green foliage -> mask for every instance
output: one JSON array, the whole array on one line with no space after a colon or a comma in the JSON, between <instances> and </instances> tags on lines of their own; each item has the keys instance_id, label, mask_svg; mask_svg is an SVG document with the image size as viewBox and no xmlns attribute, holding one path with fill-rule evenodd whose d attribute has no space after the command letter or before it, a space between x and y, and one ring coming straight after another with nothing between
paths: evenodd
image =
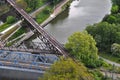
<instances>
[{"instance_id":1,"label":"green foliage","mask_svg":"<svg viewBox=\"0 0 120 80\"><path fill-rule=\"evenodd\" d=\"M113 4L116 5L120 6L120 0L112 0Z\"/></svg>"},{"instance_id":2,"label":"green foliage","mask_svg":"<svg viewBox=\"0 0 120 80\"><path fill-rule=\"evenodd\" d=\"M117 18L115 16L111 15L109 15L106 21L112 24L112 23L116 23Z\"/></svg>"},{"instance_id":3,"label":"green foliage","mask_svg":"<svg viewBox=\"0 0 120 80\"><path fill-rule=\"evenodd\" d=\"M46 9L42 12L46 14L50 14L50 10L52 10L48 7L46 7Z\"/></svg>"},{"instance_id":4,"label":"green foliage","mask_svg":"<svg viewBox=\"0 0 120 80\"><path fill-rule=\"evenodd\" d=\"M10 26L11 24L4 23L4 24L0 26L0 32L1 32Z\"/></svg>"},{"instance_id":5,"label":"green foliage","mask_svg":"<svg viewBox=\"0 0 120 80\"><path fill-rule=\"evenodd\" d=\"M36 17L36 21L39 23L41 23L45 20L50 16L50 11L52 11L52 7L51 6L47 6L46 8L42 10L42 12L38 15Z\"/></svg>"},{"instance_id":6,"label":"green foliage","mask_svg":"<svg viewBox=\"0 0 120 80\"><path fill-rule=\"evenodd\" d=\"M90 72L94 75L95 79L96 80L105 80L102 78L104 78L103 74L98 70L93 70Z\"/></svg>"},{"instance_id":7,"label":"green foliage","mask_svg":"<svg viewBox=\"0 0 120 80\"><path fill-rule=\"evenodd\" d=\"M31 10L36 9L36 7L38 4L38 0L24 0L27 4L29 8L33 9Z\"/></svg>"},{"instance_id":8,"label":"green foliage","mask_svg":"<svg viewBox=\"0 0 120 80\"><path fill-rule=\"evenodd\" d=\"M56 4L62 0L48 0L54 4Z\"/></svg>"},{"instance_id":9,"label":"green foliage","mask_svg":"<svg viewBox=\"0 0 120 80\"><path fill-rule=\"evenodd\" d=\"M96 43L92 36L90 35L85 31L83 32L76 32L68 38L68 42L65 44L66 50L67 48L69 52L70 50L71 55L80 61L81 61L88 67L92 67L90 68L101 66L102 63L98 60L98 54L97 56L98 49L97 51Z\"/></svg>"},{"instance_id":10,"label":"green foliage","mask_svg":"<svg viewBox=\"0 0 120 80\"><path fill-rule=\"evenodd\" d=\"M27 13L28 12L32 11L32 9L28 7L29 8L26 8Z\"/></svg>"},{"instance_id":11,"label":"green foliage","mask_svg":"<svg viewBox=\"0 0 120 80\"><path fill-rule=\"evenodd\" d=\"M43 3L45 3L49 0L24 0L27 4L26 12L27 10L27 12L31 12L31 11L36 9L43 5L45 4Z\"/></svg>"},{"instance_id":12,"label":"green foliage","mask_svg":"<svg viewBox=\"0 0 120 80\"><path fill-rule=\"evenodd\" d=\"M108 59L109 60L120 64L120 58L117 56L115 56L111 54L111 55L108 53L104 53L106 52L98 54L104 58ZM102 65L105 67L107 67L107 65L105 64Z\"/></svg>"},{"instance_id":13,"label":"green foliage","mask_svg":"<svg viewBox=\"0 0 120 80\"><path fill-rule=\"evenodd\" d=\"M91 34L93 36L97 43L97 46L100 51L104 52L104 54L99 54L102 56L105 58L106 58L119 63L120 60L118 55L119 53L118 49L119 50L118 46L115 46L117 45L113 43L115 43L120 44L120 0L112 0L113 4L111 10L111 14L104 17L103 21L101 23L95 24L91 26L88 26L86 29L90 35ZM110 53L112 53L111 55L110 57Z\"/></svg>"},{"instance_id":14,"label":"green foliage","mask_svg":"<svg viewBox=\"0 0 120 80\"><path fill-rule=\"evenodd\" d=\"M44 14L44 12L41 12L38 16L37 14L36 21L39 23L41 23L49 17L49 14Z\"/></svg>"},{"instance_id":15,"label":"green foliage","mask_svg":"<svg viewBox=\"0 0 120 80\"><path fill-rule=\"evenodd\" d=\"M120 20L120 13L115 14L108 15L104 18L104 22L105 21L112 24L119 24Z\"/></svg>"},{"instance_id":16,"label":"green foliage","mask_svg":"<svg viewBox=\"0 0 120 80\"><path fill-rule=\"evenodd\" d=\"M9 24L11 24L15 22L16 20L16 18L12 16L8 16L7 19L6 23L7 22Z\"/></svg>"},{"instance_id":17,"label":"green foliage","mask_svg":"<svg viewBox=\"0 0 120 80\"><path fill-rule=\"evenodd\" d=\"M113 44L112 44L111 48L113 56L114 55L120 57L120 44L115 43Z\"/></svg>"},{"instance_id":18,"label":"green foliage","mask_svg":"<svg viewBox=\"0 0 120 80\"><path fill-rule=\"evenodd\" d=\"M93 76L92 76L82 64L79 64L79 65L74 62L73 60L69 59L60 59L62 60L58 61L52 65L50 69L44 74L43 78L39 79L40 80L94 80Z\"/></svg>"},{"instance_id":19,"label":"green foliage","mask_svg":"<svg viewBox=\"0 0 120 80\"><path fill-rule=\"evenodd\" d=\"M23 27L21 27L16 33L9 38L9 40L15 39L17 37L26 32L26 29Z\"/></svg>"},{"instance_id":20,"label":"green foliage","mask_svg":"<svg viewBox=\"0 0 120 80\"><path fill-rule=\"evenodd\" d=\"M95 24L91 26L88 26L86 29L90 35L91 34L93 36L97 43L97 45L99 49L99 50L103 51L107 51L110 52L111 50L111 45L114 43L120 43L120 38L117 37L120 36L120 34L118 34L120 31L120 25L110 24L106 22L100 22L102 23Z\"/></svg>"},{"instance_id":21,"label":"green foliage","mask_svg":"<svg viewBox=\"0 0 120 80\"><path fill-rule=\"evenodd\" d=\"M113 5L111 10L112 14L115 14L119 12L119 6L117 5Z\"/></svg>"}]
</instances>

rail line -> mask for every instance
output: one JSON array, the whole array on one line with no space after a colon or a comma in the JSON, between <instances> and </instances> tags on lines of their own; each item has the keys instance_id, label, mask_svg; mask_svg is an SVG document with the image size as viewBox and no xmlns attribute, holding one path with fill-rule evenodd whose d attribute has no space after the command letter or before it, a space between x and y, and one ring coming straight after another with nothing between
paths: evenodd
<instances>
[{"instance_id":1,"label":"rail line","mask_svg":"<svg viewBox=\"0 0 120 80\"><path fill-rule=\"evenodd\" d=\"M56 48L60 53L61 54L66 57L68 56L68 54L64 47L51 35L46 31L33 19L32 18L32 17L27 14L24 10L17 6L15 2L12 0L5 0L20 14L20 15L24 17L23 18L27 21L40 33L48 42L54 46L54 48Z\"/></svg>"}]
</instances>

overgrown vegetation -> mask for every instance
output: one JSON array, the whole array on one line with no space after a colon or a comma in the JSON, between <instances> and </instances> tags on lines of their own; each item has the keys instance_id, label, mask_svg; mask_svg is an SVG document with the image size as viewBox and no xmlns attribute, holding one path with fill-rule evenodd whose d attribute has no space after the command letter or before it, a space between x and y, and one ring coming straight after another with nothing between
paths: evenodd
<instances>
[{"instance_id":1,"label":"overgrown vegetation","mask_svg":"<svg viewBox=\"0 0 120 80\"><path fill-rule=\"evenodd\" d=\"M15 22L16 20L16 18L12 16L8 16L6 22L8 23L6 24L11 24Z\"/></svg>"},{"instance_id":2,"label":"overgrown vegetation","mask_svg":"<svg viewBox=\"0 0 120 80\"><path fill-rule=\"evenodd\" d=\"M22 8L26 10L28 12L30 12L38 8L43 5L47 2L49 1L47 0L16 0L17 4Z\"/></svg>"},{"instance_id":3,"label":"overgrown vegetation","mask_svg":"<svg viewBox=\"0 0 120 80\"><path fill-rule=\"evenodd\" d=\"M113 4L112 8L111 9L111 14L106 16L103 20L103 21L97 24L92 25L87 27L86 29L90 35L91 34L93 36L97 43L97 46L100 52L102 52L109 56L113 56L110 58L114 57L115 58L114 56L116 56L120 58L120 45L119 47L120 43L120 0L112 0ZM116 61L118 60L113 60Z\"/></svg>"},{"instance_id":4,"label":"overgrown vegetation","mask_svg":"<svg viewBox=\"0 0 120 80\"><path fill-rule=\"evenodd\" d=\"M16 38L22 34L27 32L27 30L23 27L21 27L16 33L9 38L9 40L15 39Z\"/></svg>"},{"instance_id":5,"label":"overgrown vegetation","mask_svg":"<svg viewBox=\"0 0 120 80\"><path fill-rule=\"evenodd\" d=\"M92 68L93 68L97 67L102 66L102 62L98 59L98 54L97 56L98 51L96 45L96 43L92 36L90 35L85 31L83 32L77 32L72 35L68 38L68 41L65 45L66 49L72 54L70 55L74 57L72 58L76 57L74 58L84 63L87 67Z\"/></svg>"},{"instance_id":6,"label":"overgrown vegetation","mask_svg":"<svg viewBox=\"0 0 120 80\"><path fill-rule=\"evenodd\" d=\"M15 17L11 16L8 16L6 22L0 26L0 32L1 32L8 28L9 26L10 28L10 25L14 23L16 21Z\"/></svg>"},{"instance_id":7,"label":"overgrown vegetation","mask_svg":"<svg viewBox=\"0 0 120 80\"><path fill-rule=\"evenodd\" d=\"M88 73L90 72L86 69L88 68L86 68L81 64L83 63L78 64L80 63L76 64L72 59L60 59L60 61L55 62L48 71L47 71L42 79L38 79L41 80L94 80L94 78L91 73Z\"/></svg>"},{"instance_id":8,"label":"overgrown vegetation","mask_svg":"<svg viewBox=\"0 0 120 80\"><path fill-rule=\"evenodd\" d=\"M118 56L107 54L109 53L99 53L100 56L112 61L116 62L120 64L120 58Z\"/></svg>"},{"instance_id":9,"label":"overgrown vegetation","mask_svg":"<svg viewBox=\"0 0 120 80\"><path fill-rule=\"evenodd\" d=\"M39 15L36 16L36 21L40 24L41 23L49 17L53 7L51 6L47 6L46 8L41 11Z\"/></svg>"},{"instance_id":10,"label":"overgrown vegetation","mask_svg":"<svg viewBox=\"0 0 120 80\"><path fill-rule=\"evenodd\" d=\"M11 24L4 23L4 25L3 23L0 27L0 32L1 32L10 26Z\"/></svg>"}]
</instances>

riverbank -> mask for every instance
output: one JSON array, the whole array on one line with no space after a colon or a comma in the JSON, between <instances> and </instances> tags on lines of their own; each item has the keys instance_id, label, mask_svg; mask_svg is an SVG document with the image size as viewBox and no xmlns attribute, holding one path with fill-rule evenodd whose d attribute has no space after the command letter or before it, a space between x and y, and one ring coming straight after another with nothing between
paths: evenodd
<instances>
[{"instance_id":1,"label":"riverbank","mask_svg":"<svg viewBox=\"0 0 120 80\"><path fill-rule=\"evenodd\" d=\"M120 33L119 35L120 31L120 7L119 9L120 5L120 1L116 0L113 0L112 3L113 3L110 12L111 10L111 14L105 16L102 21L96 24L88 26L86 29L90 35L92 35L95 40L97 44L98 49L100 54L99 55L105 58L115 62L119 64L120 64Z\"/></svg>"},{"instance_id":2,"label":"riverbank","mask_svg":"<svg viewBox=\"0 0 120 80\"><path fill-rule=\"evenodd\" d=\"M67 8L63 9L63 5L64 6L69 2L71 1L69 0L63 0L63 1L56 5L56 6L53 12L45 21L40 24L43 28L44 27L49 23L61 13Z\"/></svg>"}]
</instances>

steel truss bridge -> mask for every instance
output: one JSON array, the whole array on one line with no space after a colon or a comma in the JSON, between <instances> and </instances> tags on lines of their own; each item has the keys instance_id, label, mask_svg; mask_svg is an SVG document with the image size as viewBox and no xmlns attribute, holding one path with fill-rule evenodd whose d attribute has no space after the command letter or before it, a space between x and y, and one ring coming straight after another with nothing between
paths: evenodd
<instances>
[{"instance_id":1,"label":"steel truss bridge","mask_svg":"<svg viewBox=\"0 0 120 80\"><path fill-rule=\"evenodd\" d=\"M5 1L5 3L7 3L15 10L17 15L21 16L24 20L25 21L29 24L29 27L33 30L34 34L36 34L41 41L43 43L37 43L39 45L35 45L37 44L35 43L31 43L32 47L27 48L22 46L23 47L14 46L14 45L10 47L0 47L0 66L5 66L18 68L25 69L40 71L42 73L44 73L45 70L49 68L51 64L57 60L58 60L58 57L55 55L61 55L65 57L69 56L68 55L67 51L65 49L62 44L61 44L43 28L30 16L22 9L16 5L17 4L13 1L15 0L2 0L0 1ZM32 53L38 53L36 54L30 54ZM21 44L24 45L24 42Z\"/></svg>"},{"instance_id":2,"label":"steel truss bridge","mask_svg":"<svg viewBox=\"0 0 120 80\"><path fill-rule=\"evenodd\" d=\"M29 69L35 70L33 71L35 72L44 73L44 71L50 67L54 62L58 60L58 57L56 55L48 54L33 54L26 52L16 52L10 51L0 50L0 66L7 66L12 67L25 69L29 71Z\"/></svg>"},{"instance_id":3,"label":"steel truss bridge","mask_svg":"<svg viewBox=\"0 0 120 80\"><path fill-rule=\"evenodd\" d=\"M0 47L0 50L15 51L28 52L30 52L36 54L36 53L39 54L37 53L44 54L51 54L60 55L62 55L58 53L59 54L56 54L56 53L52 48L54 47L49 47L44 44L45 43L39 42L25 41L23 41L19 46L19 42L18 45L16 41L15 44L11 45L13 46L5 47ZM49 43L48 42L48 44L49 44Z\"/></svg>"},{"instance_id":4,"label":"steel truss bridge","mask_svg":"<svg viewBox=\"0 0 120 80\"><path fill-rule=\"evenodd\" d=\"M32 17L27 14L24 10L17 6L15 2L13 1L15 0L6 0L7 4L8 3L17 11L18 15L21 15L30 25L30 29L31 27L34 31L34 33L40 35L38 36L41 41L46 45L49 47L53 47L51 48L57 53L55 54L59 53L64 56L68 56L67 52L66 52L64 47L62 46L64 45L62 45L51 35L46 31L45 30L45 29L40 26Z\"/></svg>"}]
</instances>

